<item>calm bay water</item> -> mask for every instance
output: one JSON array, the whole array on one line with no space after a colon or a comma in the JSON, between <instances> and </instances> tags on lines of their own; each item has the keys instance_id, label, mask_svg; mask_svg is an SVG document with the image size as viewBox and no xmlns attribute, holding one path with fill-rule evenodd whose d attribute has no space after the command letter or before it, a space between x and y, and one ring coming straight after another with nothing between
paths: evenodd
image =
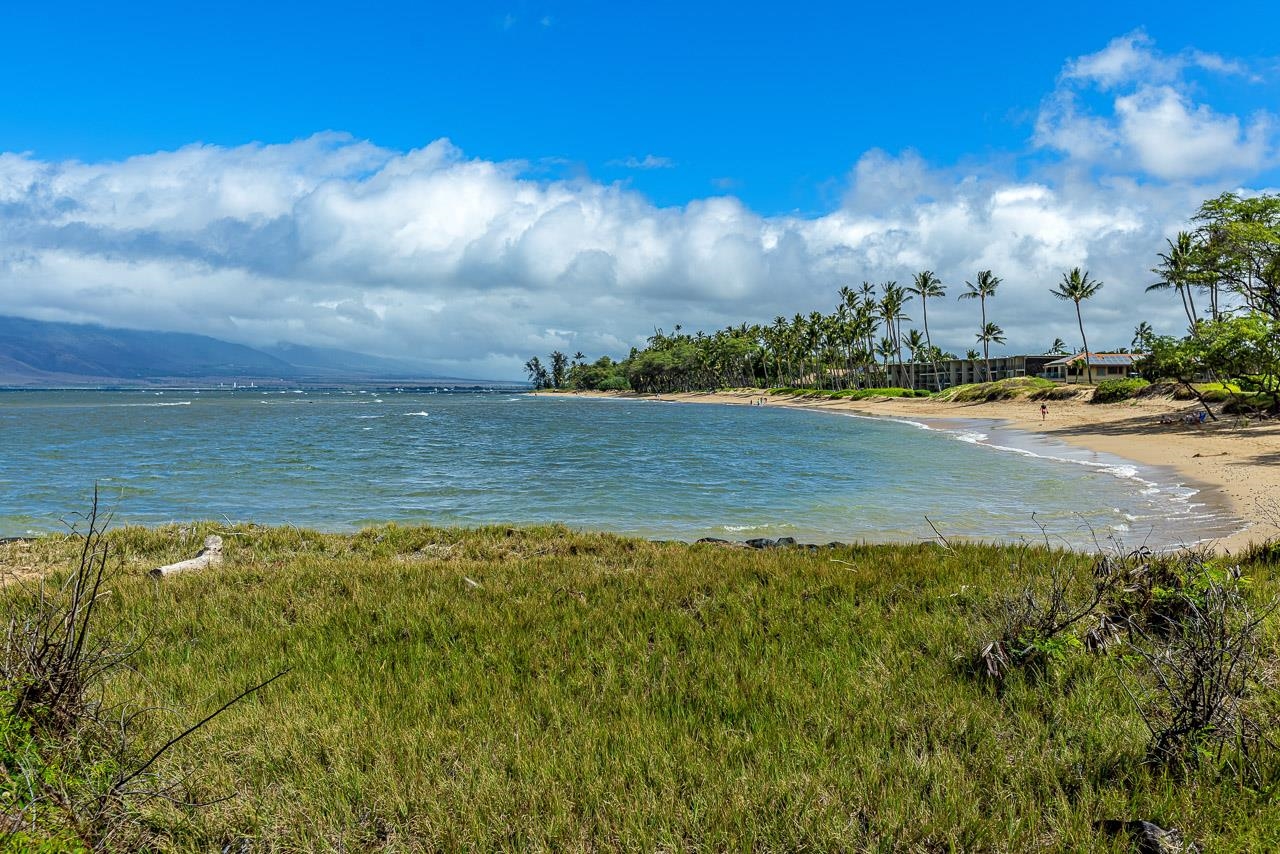
<instances>
[{"instance_id":1,"label":"calm bay water","mask_svg":"<svg viewBox=\"0 0 1280 854\"><path fill-rule=\"evenodd\" d=\"M346 530L386 521L448 525L551 522L665 538L793 536L803 541L914 541L931 536L926 516L946 535L1005 540L1038 539L1042 523L1054 537L1084 547L1116 530L1128 545L1165 545L1234 530L1234 521L1206 506L1169 472L1143 470L1122 461L980 426L936 432L905 423L781 409L465 393L194 391L18 391L0 393L0 537L64 529L60 520L85 509L95 481L118 524L220 519Z\"/></svg>"}]
</instances>

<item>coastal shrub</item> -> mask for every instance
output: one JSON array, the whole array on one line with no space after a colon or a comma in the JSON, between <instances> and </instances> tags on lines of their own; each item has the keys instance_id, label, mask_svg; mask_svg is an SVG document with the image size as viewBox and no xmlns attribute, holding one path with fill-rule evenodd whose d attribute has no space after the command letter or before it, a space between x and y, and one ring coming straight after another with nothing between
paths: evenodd
<instances>
[{"instance_id":1,"label":"coastal shrub","mask_svg":"<svg viewBox=\"0 0 1280 854\"><path fill-rule=\"evenodd\" d=\"M1112 403L1130 399L1149 386L1151 382L1140 378L1130 378L1124 379L1116 378L1102 380L1095 386L1091 399L1092 403Z\"/></svg>"},{"instance_id":2,"label":"coastal shrub","mask_svg":"<svg viewBox=\"0 0 1280 854\"><path fill-rule=\"evenodd\" d=\"M1280 410L1280 395L1260 392L1237 394L1225 403L1222 408L1223 414L1242 415L1252 415L1263 412Z\"/></svg>"},{"instance_id":3,"label":"coastal shrub","mask_svg":"<svg viewBox=\"0 0 1280 854\"><path fill-rule=\"evenodd\" d=\"M631 387L626 378L622 376L612 376L601 381L595 388L604 391L628 391Z\"/></svg>"}]
</instances>

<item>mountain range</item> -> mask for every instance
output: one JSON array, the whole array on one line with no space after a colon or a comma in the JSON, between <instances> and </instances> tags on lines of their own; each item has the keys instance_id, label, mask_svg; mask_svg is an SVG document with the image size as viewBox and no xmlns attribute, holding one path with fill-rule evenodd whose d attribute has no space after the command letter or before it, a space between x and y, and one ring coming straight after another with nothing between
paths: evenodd
<instances>
[{"instance_id":1,"label":"mountain range","mask_svg":"<svg viewBox=\"0 0 1280 854\"><path fill-rule=\"evenodd\" d=\"M485 381L443 377L422 364L343 350L286 343L259 349L196 334L118 329L95 325L48 322L0 315L0 386L37 387L137 384L175 385L235 381L268 384L391 382L446 385L491 384Z\"/></svg>"}]
</instances>

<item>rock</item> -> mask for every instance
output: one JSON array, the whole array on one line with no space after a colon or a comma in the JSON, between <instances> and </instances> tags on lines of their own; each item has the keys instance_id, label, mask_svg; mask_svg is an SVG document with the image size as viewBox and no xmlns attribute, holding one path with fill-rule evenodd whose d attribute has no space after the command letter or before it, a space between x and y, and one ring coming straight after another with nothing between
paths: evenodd
<instances>
[{"instance_id":1,"label":"rock","mask_svg":"<svg viewBox=\"0 0 1280 854\"><path fill-rule=\"evenodd\" d=\"M763 549L774 548L777 544L773 539L765 538L753 538L745 541L745 545L750 548L757 549Z\"/></svg>"},{"instance_id":2,"label":"rock","mask_svg":"<svg viewBox=\"0 0 1280 854\"><path fill-rule=\"evenodd\" d=\"M1197 850L1193 847L1183 847L1180 831L1174 829L1165 830L1152 822L1144 820L1124 820L1106 819L1095 822L1094 827L1112 835L1126 832L1132 841L1138 854L1175 854Z\"/></svg>"},{"instance_id":3,"label":"rock","mask_svg":"<svg viewBox=\"0 0 1280 854\"><path fill-rule=\"evenodd\" d=\"M706 537L696 540L694 544L705 544L728 545L733 545L730 541L724 539L712 537Z\"/></svg>"},{"instance_id":4,"label":"rock","mask_svg":"<svg viewBox=\"0 0 1280 854\"><path fill-rule=\"evenodd\" d=\"M780 537L775 541L775 545L779 547L788 547L797 545L796 539L792 537Z\"/></svg>"},{"instance_id":5,"label":"rock","mask_svg":"<svg viewBox=\"0 0 1280 854\"><path fill-rule=\"evenodd\" d=\"M848 548L847 544L837 541L832 541L825 544L824 548L831 549L841 549Z\"/></svg>"}]
</instances>

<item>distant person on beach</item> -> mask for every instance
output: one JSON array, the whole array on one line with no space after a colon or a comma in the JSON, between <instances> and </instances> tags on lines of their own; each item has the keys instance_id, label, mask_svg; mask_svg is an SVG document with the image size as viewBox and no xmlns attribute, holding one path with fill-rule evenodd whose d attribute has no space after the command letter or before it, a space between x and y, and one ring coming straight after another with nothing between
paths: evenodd
<instances>
[{"instance_id":1,"label":"distant person on beach","mask_svg":"<svg viewBox=\"0 0 1280 854\"><path fill-rule=\"evenodd\" d=\"M1042 403L1040 407L1040 411L1042 422L1046 420L1048 409L1046 403Z\"/></svg>"}]
</instances>

